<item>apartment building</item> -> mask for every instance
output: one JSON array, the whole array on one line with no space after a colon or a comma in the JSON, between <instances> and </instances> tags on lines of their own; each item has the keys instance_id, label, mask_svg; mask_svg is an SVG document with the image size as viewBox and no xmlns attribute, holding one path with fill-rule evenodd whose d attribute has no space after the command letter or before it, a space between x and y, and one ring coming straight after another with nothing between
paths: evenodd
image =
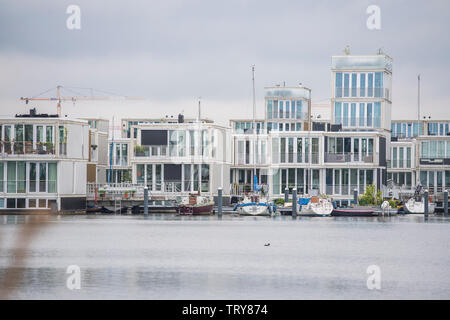
<instances>
[{"instance_id":1,"label":"apartment building","mask_svg":"<svg viewBox=\"0 0 450 320\"><path fill-rule=\"evenodd\" d=\"M89 126L87 122L82 120L59 117L57 115L37 114L35 109L31 109L29 114L0 119L0 137L1 141L0 150L1 157L0 166L0 211L29 212L62 212L84 210L86 206L86 189L87 167L89 156Z\"/></svg>"}]
</instances>

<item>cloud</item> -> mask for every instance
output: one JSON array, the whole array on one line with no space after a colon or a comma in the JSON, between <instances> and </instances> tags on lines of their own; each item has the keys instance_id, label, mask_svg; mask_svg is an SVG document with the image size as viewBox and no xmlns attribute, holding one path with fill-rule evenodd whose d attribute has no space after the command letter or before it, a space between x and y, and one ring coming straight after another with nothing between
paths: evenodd
<instances>
[{"instance_id":1,"label":"cloud","mask_svg":"<svg viewBox=\"0 0 450 320\"><path fill-rule=\"evenodd\" d=\"M124 95L143 96L155 103L151 112L165 113L156 105L173 106L174 111L180 106L195 105L196 98L201 96L222 111L227 110L223 116L237 118L245 116L251 103L251 65L256 63L256 85L259 111L263 112L262 107L263 87L284 82L293 86L300 82L313 89L313 101L322 102L330 98L330 64L332 55L341 53L346 44L350 44L352 53L371 54L381 47L394 58L393 95L393 117L402 117L411 106L416 106L417 89L416 76L421 72L423 81L423 108L436 116L448 116L446 110L450 100L448 76L450 43L442 36L442 30L450 30L450 23L446 14L450 8L448 1L377 1L381 9L382 28L379 32L366 29L366 8L372 1L236 1L142 1L77 1L82 13L82 30L72 32L66 28L66 8L73 1L38 1L1 1L0 24L0 114L8 113L11 106L19 109L23 106L14 102L21 96L29 96L59 85L97 88ZM111 110L104 106L106 115Z\"/></svg>"}]
</instances>

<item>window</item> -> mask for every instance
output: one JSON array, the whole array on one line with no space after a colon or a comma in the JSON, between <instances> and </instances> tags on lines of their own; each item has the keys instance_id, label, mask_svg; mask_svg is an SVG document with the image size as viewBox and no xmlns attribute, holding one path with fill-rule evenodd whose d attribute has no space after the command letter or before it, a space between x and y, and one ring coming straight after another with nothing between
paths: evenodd
<instances>
[{"instance_id":1,"label":"window","mask_svg":"<svg viewBox=\"0 0 450 320\"><path fill-rule=\"evenodd\" d=\"M357 75L356 73L352 73L351 78L352 88L351 93L352 91L352 97L356 97L357 95Z\"/></svg>"},{"instance_id":2,"label":"window","mask_svg":"<svg viewBox=\"0 0 450 320\"><path fill-rule=\"evenodd\" d=\"M136 167L137 171L136 169L137 176L136 179L138 184L144 184L145 182L145 169L144 164L137 164Z\"/></svg>"},{"instance_id":3,"label":"window","mask_svg":"<svg viewBox=\"0 0 450 320\"><path fill-rule=\"evenodd\" d=\"M335 124L340 124L341 122L341 102L335 102L335 115L334 113L335 119Z\"/></svg>"},{"instance_id":4,"label":"window","mask_svg":"<svg viewBox=\"0 0 450 320\"><path fill-rule=\"evenodd\" d=\"M272 100L268 100L267 103L267 113L268 119L272 119L272 104L273 104Z\"/></svg>"},{"instance_id":5,"label":"window","mask_svg":"<svg viewBox=\"0 0 450 320\"><path fill-rule=\"evenodd\" d=\"M411 147L407 147L406 150L406 166L407 168L411 168Z\"/></svg>"},{"instance_id":6,"label":"window","mask_svg":"<svg viewBox=\"0 0 450 320\"><path fill-rule=\"evenodd\" d=\"M57 164L55 163L48 163L48 192L51 193L56 193L57 191Z\"/></svg>"},{"instance_id":7,"label":"window","mask_svg":"<svg viewBox=\"0 0 450 320\"><path fill-rule=\"evenodd\" d=\"M365 96L365 92L366 82L365 84L366 79L366 75L365 73L361 73L360 76L360 97L364 97Z\"/></svg>"},{"instance_id":8,"label":"window","mask_svg":"<svg viewBox=\"0 0 450 320\"><path fill-rule=\"evenodd\" d=\"M342 74L341 72L337 72L336 74L335 87L335 96L338 97L342 97Z\"/></svg>"},{"instance_id":9,"label":"window","mask_svg":"<svg viewBox=\"0 0 450 320\"><path fill-rule=\"evenodd\" d=\"M46 167L45 163L39 163L39 192L46 192L47 190L47 186Z\"/></svg>"},{"instance_id":10,"label":"window","mask_svg":"<svg viewBox=\"0 0 450 320\"><path fill-rule=\"evenodd\" d=\"M398 150L399 156L399 168L403 168L404 166L404 149L403 147L399 147L399 152Z\"/></svg>"},{"instance_id":11,"label":"window","mask_svg":"<svg viewBox=\"0 0 450 320\"><path fill-rule=\"evenodd\" d=\"M372 103L367 103L367 125L368 127L372 127Z\"/></svg>"}]
</instances>

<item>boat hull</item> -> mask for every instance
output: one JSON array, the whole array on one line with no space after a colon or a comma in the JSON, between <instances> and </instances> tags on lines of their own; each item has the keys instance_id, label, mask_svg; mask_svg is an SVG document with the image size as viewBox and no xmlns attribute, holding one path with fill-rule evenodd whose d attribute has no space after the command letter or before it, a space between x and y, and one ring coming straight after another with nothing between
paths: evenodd
<instances>
[{"instance_id":1,"label":"boat hull","mask_svg":"<svg viewBox=\"0 0 450 320\"><path fill-rule=\"evenodd\" d=\"M269 206L265 205L260 205L254 204L256 205L248 205L239 207L238 211L240 215L253 216L265 216L270 215L269 208Z\"/></svg>"},{"instance_id":2,"label":"boat hull","mask_svg":"<svg viewBox=\"0 0 450 320\"><path fill-rule=\"evenodd\" d=\"M345 209L333 209L331 216L337 216L358 217L369 217L378 216L378 214L375 210L369 209L357 209L347 208Z\"/></svg>"},{"instance_id":3,"label":"boat hull","mask_svg":"<svg viewBox=\"0 0 450 320\"><path fill-rule=\"evenodd\" d=\"M196 206L183 205L179 207L179 213L183 215L208 215L212 214L214 204L208 204L204 205L194 205Z\"/></svg>"},{"instance_id":4,"label":"boat hull","mask_svg":"<svg viewBox=\"0 0 450 320\"><path fill-rule=\"evenodd\" d=\"M403 207L405 213L412 214L424 214L424 204L425 203L416 201L413 199L411 199L407 201ZM435 203L429 203L428 206L428 213L432 215L435 211L435 207L436 207Z\"/></svg>"}]
</instances>

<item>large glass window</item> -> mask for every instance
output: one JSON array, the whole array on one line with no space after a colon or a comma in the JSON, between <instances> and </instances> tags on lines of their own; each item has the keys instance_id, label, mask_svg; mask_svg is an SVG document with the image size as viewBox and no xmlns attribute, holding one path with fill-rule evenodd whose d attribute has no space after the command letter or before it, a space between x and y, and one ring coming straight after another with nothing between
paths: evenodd
<instances>
[{"instance_id":1,"label":"large glass window","mask_svg":"<svg viewBox=\"0 0 450 320\"><path fill-rule=\"evenodd\" d=\"M372 103L367 103L367 125L368 127L372 127Z\"/></svg>"},{"instance_id":2,"label":"large glass window","mask_svg":"<svg viewBox=\"0 0 450 320\"><path fill-rule=\"evenodd\" d=\"M365 73L361 73L360 76L360 97L365 97L366 78L366 74Z\"/></svg>"},{"instance_id":3,"label":"large glass window","mask_svg":"<svg viewBox=\"0 0 450 320\"><path fill-rule=\"evenodd\" d=\"M357 75L356 73L352 73L351 78L352 88L351 93L352 91L351 95L352 97L356 97L357 95Z\"/></svg>"},{"instance_id":4,"label":"large glass window","mask_svg":"<svg viewBox=\"0 0 450 320\"><path fill-rule=\"evenodd\" d=\"M26 191L26 162L20 161L21 162L17 162L17 193L25 193Z\"/></svg>"},{"instance_id":5,"label":"large glass window","mask_svg":"<svg viewBox=\"0 0 450 320\"><path fill-rule=\"evenodd\" d=\"M14 161L8 161L7 164L7 192L10 193L16 193L16 162Z\"/></svg>"},{"instance_id":6,"label":"large glass window","mask_svg":"<svg viewBox=\"0 0 450 320\"><path fill-rule=\"evenodd\" d=\"M335 85L335 89L336 93L335 94L337 98L342 97L342 74L341 72L337 72L336 75Z\"/></svg>"},{"instance_id":7,"label":"large glass window","mask_svg":"<svg viewBox=\"0 0 450 320\"><path fill-rule=\"evenodd\" d=\"M145 182L145 169L144 164L138 164L136 165L137 177L137 183L140 184L144 184Z\"/></svg>"},{"instance_id":8,"label":"large glass window","mask_svg":"<svg viewBox=\"0 0 450 320\"><path fill-rule=\"evenodd\" d=\"M268 100L267 103L267 113L268 119L272 119L272 110L273 104L272 100Z\"/></svg>"},{"instance_id":9,"label":"large glass window","mask_svg":"<svg viewBox=\"0 0 450 320\"><path fill-rule=\"evenodd\" d=\"M37 191L36 186L36 180L37 182L36 175L36 163L29 163L29 192L35 192Z\"/></svg>"},{"instance_id":10,"label":"large glass window","mask_svg":"<svg viewBox=\"0 0 450 320\"><path fill-rule=\"evenodd\" d=\"M46 164L44 163L39 163L39 192L46 192L47 190L47 175Z\"/></svg>"},{"instance_id":11,"label":"large glass window","mask_svg":"<svg viewBox=\"0 0 450 320\"><path fill-rule=\"evenodd\" d=\"M341 102L335 102L335 124L340 124L341 122Z\"/></svg>"},{"instance_id":12,"label":"large glass window","mask_svg":"<svg viewBox=\"0 0 450 320\"><path fill-rule=\"evenodd\" d=\"M56 193L57 191L57 164L55 163L48 163L48 192L51 193Z\"/></svg>"},{"instance_id":13,"label":"large glass window","mask_svg":"<svg viewBox=\"0 0 450 320\"><path fill-rule=\"evenodd\" d=\"M296 118L299 119L303 119L302 112L302 102L301 100L297 100L296 103L296 110L297 114Z\"/></svg>"}]
</instances>

